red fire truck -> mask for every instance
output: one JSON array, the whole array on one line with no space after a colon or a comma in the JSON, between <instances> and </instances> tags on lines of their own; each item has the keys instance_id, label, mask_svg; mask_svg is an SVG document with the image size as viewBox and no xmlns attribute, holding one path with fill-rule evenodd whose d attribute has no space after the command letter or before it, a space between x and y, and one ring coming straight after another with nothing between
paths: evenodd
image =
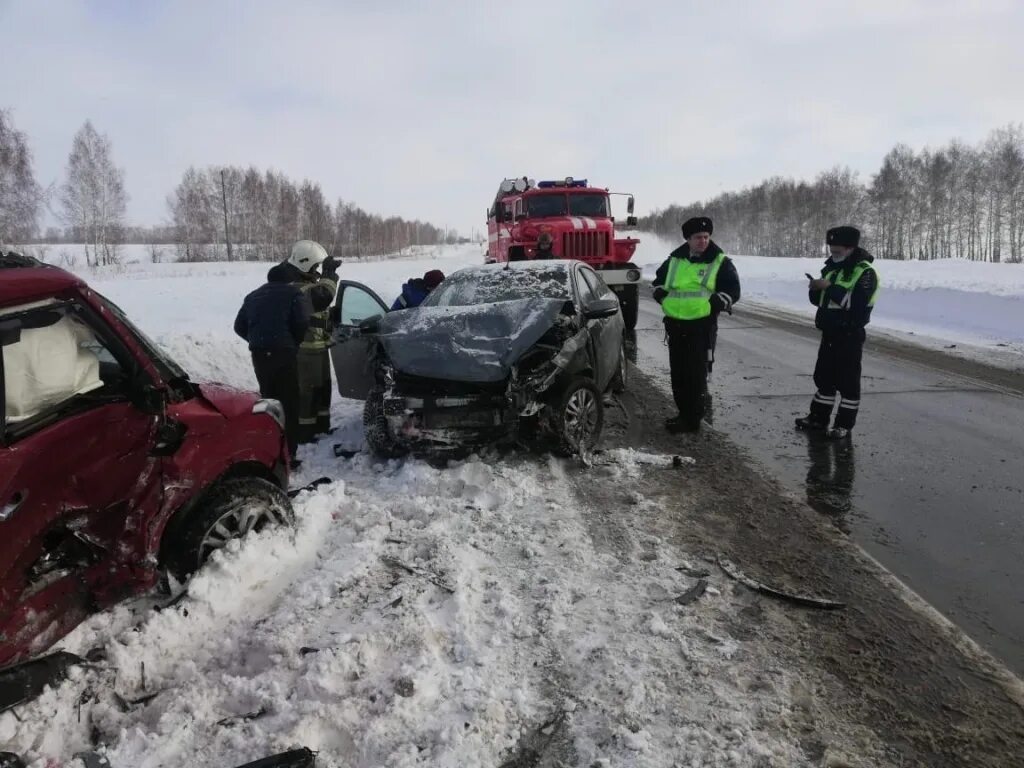
<instances>
[{"instance_id":1,"label":"red fire truck","mask_svg":"<svg viewBox=\"0 0 1024 768\"><path fill-rule=\"evenodd\" d=\"M627 329L635 329L638 309L638 286L642 272L631 261L639 239L629 237L616 239L614 218L611 214L610 195L616 194L604 188L590 187L585 179L579 180L568 177L562 180L537 182L525 177L503 180L488 213L488 249L485 260L489 263L532 259L536 257L538 240L545 232L552 238L552 249L554 257L582 260L600 272L605 282L618 296ZM626 226L635 226L634 197L628 194Z\"/></svg>"}]
</instances>

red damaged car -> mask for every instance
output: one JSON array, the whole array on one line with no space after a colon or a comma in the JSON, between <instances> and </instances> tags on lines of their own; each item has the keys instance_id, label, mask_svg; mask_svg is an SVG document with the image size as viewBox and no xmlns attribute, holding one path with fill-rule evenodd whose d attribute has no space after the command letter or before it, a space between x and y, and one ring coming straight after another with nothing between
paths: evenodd
<instances>
[{"instance_id":1,"label":"red damaged car","mask_svg":"<svg viewBox=\"0 0 1024 768\"><path fill-rule=\"evenodd\" d=\"M0 252L0 543L0 669L46 650L90 614L155 586L164 570L183 580L229 540L272 524L291 523L293 514L287 491L288 458L280 403L219 385L197 384L127 319L121 310L70 273L16 254Z\"/></svg>"}]
</instances>

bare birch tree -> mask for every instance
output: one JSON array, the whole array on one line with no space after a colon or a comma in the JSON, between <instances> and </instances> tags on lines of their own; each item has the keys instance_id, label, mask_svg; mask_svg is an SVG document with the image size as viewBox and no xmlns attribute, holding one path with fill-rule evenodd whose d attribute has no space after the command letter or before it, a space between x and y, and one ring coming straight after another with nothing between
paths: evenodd
<instances>
[{"instance_id":1,"label":"bare birch tree","mask_svg":"<svg viewBox=\"0 0 1024 768\"><path fill-rule=\"evenodd\" d=\"M111 141L107 136L97 132L90 121L86 121L74 138L66 169L67 177L60 196L64 221L81 232L85 242L85 255L88 264L103 265L116 262L116 248L123 230L127 198L124 186L124 172L113 164Z\"/></svg>"},{"instance_id":2,"label":"bare birch tree","mask_svg":"<svg viewBox=\"0 0 1024 768\"><path fill-rule=\"evenodd\" d=\"M32 159L25 134L15 128L8 112L0 109L0 247L22 243L34 236L37 230L39 213L44 199L43 193L35 179L32 166Z\"/></svg>"}]
</instances>

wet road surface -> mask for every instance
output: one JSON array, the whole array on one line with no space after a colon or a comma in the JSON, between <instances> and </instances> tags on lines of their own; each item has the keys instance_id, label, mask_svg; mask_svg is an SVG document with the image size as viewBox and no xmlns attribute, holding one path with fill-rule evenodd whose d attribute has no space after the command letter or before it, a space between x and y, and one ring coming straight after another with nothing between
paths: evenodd
<instances>
[{"instance_id":1,"label":"wet road surface","mask_svg":"<svg viewBox=\"0 0 1024 768\"><path fill-rule=\"evenodd\" d=\"M812 376L819 336L809 324L796 323L740 305L734 316L721 319L714 375L710 386L714 400L711 422L776 478L786 490L803 497L916 592L1019 675L1024 675L1024 377L985 371L963 363L947 364L941 353L904 353L891 344L872 344L871 328L864 353L861 414L852 440L837 444L793 429L793 418L806 413L814 388ZM659 306L645 300L637 327L638 364L642 371L668 373Z\"/></svg>"}]
</instances>

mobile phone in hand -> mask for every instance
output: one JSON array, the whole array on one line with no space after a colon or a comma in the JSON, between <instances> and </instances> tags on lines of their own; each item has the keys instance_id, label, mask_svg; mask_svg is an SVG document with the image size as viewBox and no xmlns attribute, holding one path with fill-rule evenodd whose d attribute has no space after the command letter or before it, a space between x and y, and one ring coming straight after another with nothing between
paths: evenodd
<instances>
[{"instance_id":1,"label":"mobile phone in hand","mask_svg":"<svg viewBox=\"0 0 1024 768\"><path fill-rule=\"evenodd\" d=\"M807 273L805 273L805 277L806 276L808 280L813 280L815 279L811 274Z\"/></svg>"}]
</instances>

